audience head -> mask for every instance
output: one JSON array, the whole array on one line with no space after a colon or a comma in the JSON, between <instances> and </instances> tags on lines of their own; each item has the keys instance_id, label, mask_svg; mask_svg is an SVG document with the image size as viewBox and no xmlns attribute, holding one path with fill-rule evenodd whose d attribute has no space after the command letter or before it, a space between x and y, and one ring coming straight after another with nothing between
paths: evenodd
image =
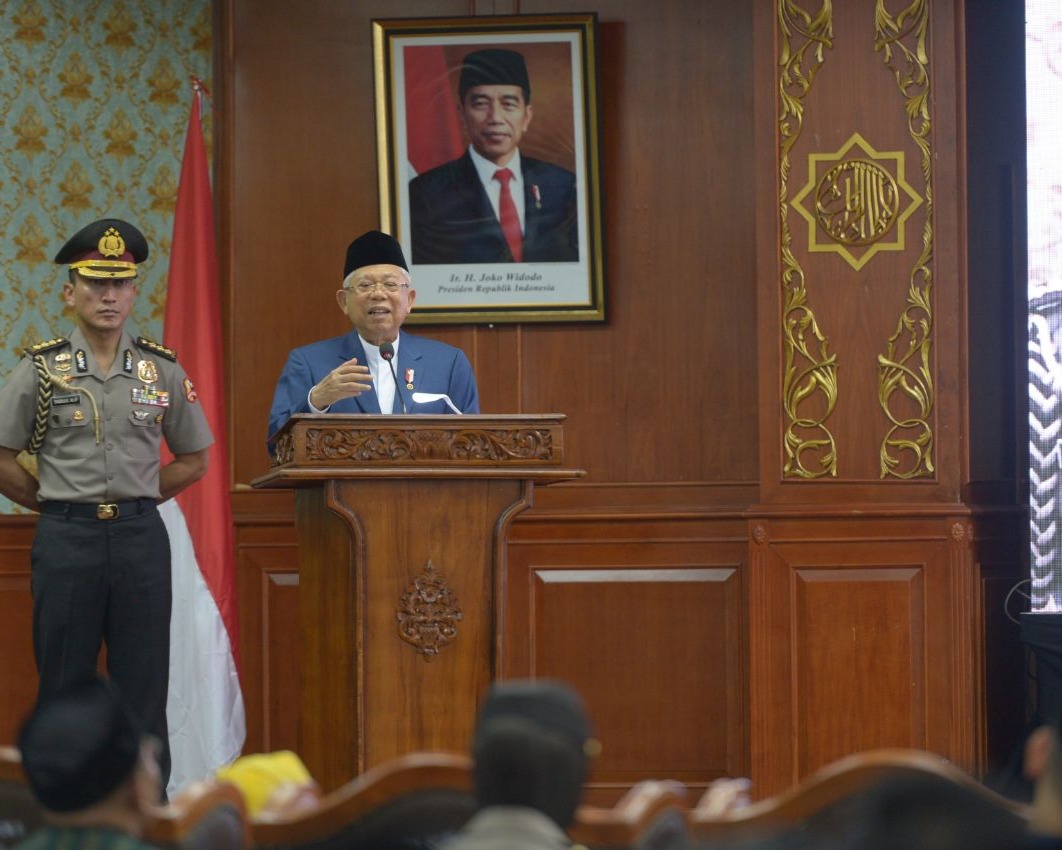
<instances>
[{"instance_id":1,"label":"audience head","mask_svg":"<svg viewBox=\"0 0 1062 850\"><path fill-rule=\"evenodd\" d=\"M497 683L490 688L477 720L473 743L474 780L477 802L481 808L500 805L529 807L541 811L563 828L571 823L581 798L590 758L596 748L583 702L575 691L561 682L545 680L511 680Z\"/></svg>"},{"instance_id":2,"label":"audience head","mask_svg":"<svg viewBox=\"0 0 1062 850\"><path fill-rule=\"evenodd\" d=\"M112 684L93 678L63 688L39 703L21 727L18 742L24 769L30 785L39 803L59 820L105 811L141 814L160 800L161 776L157 762L158 742L144 735L142 726L130 711ZM135 826L135 818L128 818L126 825Z\"/></svg>"},{"instance_id":3,"label":"audience head","mask_svg":"<svg viewBox=\"0 0 1062 850\"><path fill-rule=\"evenodd\" d=\"M1062 837L1062 734L1057 723L1048 722L1034 729L1027 739L1024 750L1023 767L1024 776L1034 784L1031 812L1032 827L1038 833Z\"/></svg>"}]
</instances>

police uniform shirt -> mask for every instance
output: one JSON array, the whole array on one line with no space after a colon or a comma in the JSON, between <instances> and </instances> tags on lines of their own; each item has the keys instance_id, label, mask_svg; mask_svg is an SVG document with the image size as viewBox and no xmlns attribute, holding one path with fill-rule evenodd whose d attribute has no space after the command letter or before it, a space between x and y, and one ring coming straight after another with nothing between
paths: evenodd
<instances>
[{"instance_id":1,"label":"police uniform shirt","mask_svg":"<svg viewBox=\"0 0 1062 850\"><path fill-rule=\"evenodd\" d=\"M50 373L69 379L70 389L53 384L45 438L38 455L39 501L109 502L141 498L159 498L160 443L163 437L173 454L194 453L210 446L214 441L192 383L178 363L147 345L140 345L128 331L123 332L110 373L102 376L80 329L75 329L64 344L41 352ZM38 396L38 374L30 356L24 356L0 390L0 445L19 451L29 445L33 432ZM74 391L75 386L89 391L98 410L100 431L97 444L93 405L87 394Z\"/></svg>"}]
</instances>

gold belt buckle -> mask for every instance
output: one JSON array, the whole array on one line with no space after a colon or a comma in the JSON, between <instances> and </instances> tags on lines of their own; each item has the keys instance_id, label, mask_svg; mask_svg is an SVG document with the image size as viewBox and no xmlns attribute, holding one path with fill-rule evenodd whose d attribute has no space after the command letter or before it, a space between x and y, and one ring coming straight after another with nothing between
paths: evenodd
<instances>
[{"instance_id":1,"label":"gold belt buckle","mask_svg":"<svg viewBox=\"0 0 1062 850\"><path fill-rule=\"evenodd\" d=\"M118 505L113 503L98 505L96 514L98 519L103 520L110 520L118 517L119 513Z\"/></svg>"}]
</instances>

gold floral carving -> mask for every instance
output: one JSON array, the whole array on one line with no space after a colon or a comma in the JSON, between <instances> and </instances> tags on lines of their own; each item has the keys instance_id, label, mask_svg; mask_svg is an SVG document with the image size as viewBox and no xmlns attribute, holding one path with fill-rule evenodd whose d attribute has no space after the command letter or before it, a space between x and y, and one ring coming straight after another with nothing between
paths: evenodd
<instances>
[{"instance_id":1,"label":"gold floral carving","mask_svg":"<svg viewBox=\"0 0 1062 850\"><path fill-rule=\"evenodd\" d=\"M875 49L881 51L903 97L909 135L921 153L921 170L924 183L925 209L922 248L910 274L906 305L899 318L895 332L887 341L885 353L878 355L878 385L879 403L889 423L880 447L880 476L907 479L933 476L935 472L933 456L934 438L930 417L934 404L935 393L930 358L933 333L932 288L933 273L932 188L932 160L929 105L930 89L928 70L927 34L929 13L927 0L913 0L895 17L885 9L885 0L877 0Z\"/></svg>"},{"instance_id":2,"label":"gold floral carving","mask_svg":"<svg viewBox=\"0 0 1062 850\"><path fill-rule=\"evenodd\" d=\"M523 429L502 430L464 429L455 431L426 429L420 430L380 429L358 430L339 428L311 428L306 433L306 456L309 461L353 461L363 463L377 461L451 460L464 462L472 460L501 461L516 459L550 461L553 457L552 434L547 430ZM290 448L281 442L278 446L277 458L284 449L290 454Z\"/></svg>"},{"instance_id":3,"label":"gold floral carving","mask_svg":"<svg viewBox=\"0 0 1062 850\"><path fill-rule=\"evenodd\" d=\"M429 560L423 573L416 577L401 597L397 615L399 636L421 653L426 661L430 661L457 636L457 624L464 618L456 598L445 579L438 575L433 562Z\"/></svg>"},{"instance_id":4,"label":"gold floral carving","mask_svg":"<svg viewBox=\"0 0 1062 850\"><path fill-rule=\"evenodd\" d=\"M792 0L777 0L780 38L779 115L780 241L783 295L782 322L784 365L782 406L785 423L783 439L785 477L811 479L838 474L835 438L825 424L835 408L837 397L837 362L809 304L804 272L792 251L792 234L789 227L789 178L792 150L802 131L804 101L824 60L824 49L832 46L832 0L821 0L818 11L812 14Z\"/></svg>"}]
</instances>

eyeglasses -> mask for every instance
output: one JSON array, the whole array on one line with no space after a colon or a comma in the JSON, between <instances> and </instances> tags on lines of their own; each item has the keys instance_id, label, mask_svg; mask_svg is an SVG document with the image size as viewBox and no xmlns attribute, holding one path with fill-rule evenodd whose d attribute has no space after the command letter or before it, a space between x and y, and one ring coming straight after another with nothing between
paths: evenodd
<instances>
[{"instance_id":1,"label":"eyeglasses","mask_svg":"<svg viewBox=\"0 0 1062 850\"><path fill-rule=\"evenodd\" d=\"M400 288L408 287L407 283L402 283L392 280L385 280L376 282L362 281L354 284L348 287L343 287L344 291L357 293L359 295L368 295L374 292L379 288L390 294L398 292Z\"/></svg>"}]
</instances>

